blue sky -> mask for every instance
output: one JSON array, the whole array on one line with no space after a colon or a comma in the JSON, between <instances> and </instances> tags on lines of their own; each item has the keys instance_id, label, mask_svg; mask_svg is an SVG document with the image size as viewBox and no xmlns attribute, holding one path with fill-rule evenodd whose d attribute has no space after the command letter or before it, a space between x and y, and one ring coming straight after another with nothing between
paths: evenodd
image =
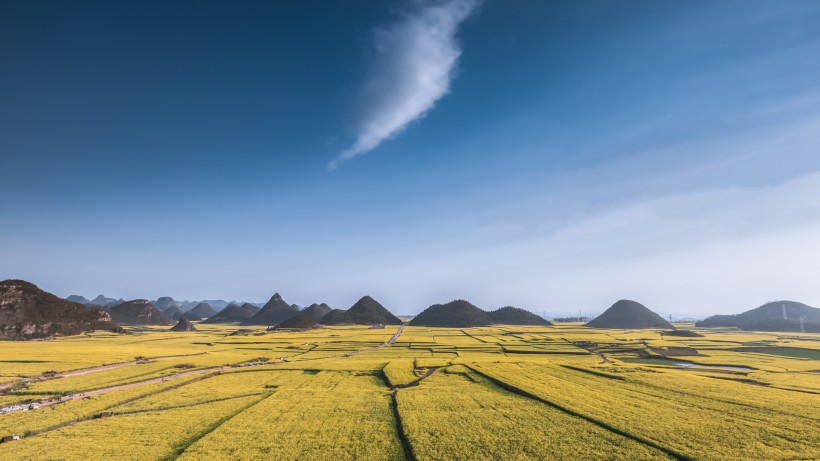
<instances>
[{"instance_id":1,"label":"blue sky","mask_svg":"<svg viewBox=\"0 0 820 461\"><path fill-rule=\"evenodd\" d=\"M3 223L0 227L0 278L24 278L58 294L265 300L276 290L293 303L327 302L342 308L369 293L397 313L416 313L432 303L463 297L487 309L510 304L541 312L599 312L621 297L635 299L658 311L677 315L738 312L774 299L793 299L820 306L820 78L820 4L813 1L568 2L447 0L407 2L140 2L5 2L0 8L0 145Z\"/></svg>"}]
</instances>

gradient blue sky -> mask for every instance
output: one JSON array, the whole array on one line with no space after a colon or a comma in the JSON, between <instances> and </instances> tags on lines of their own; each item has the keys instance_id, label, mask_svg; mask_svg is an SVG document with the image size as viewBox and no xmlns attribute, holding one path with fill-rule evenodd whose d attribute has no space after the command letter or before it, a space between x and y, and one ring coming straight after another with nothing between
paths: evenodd
<instances>
[{"instance_id":1,"label":"gradient blue sky","mask_svg":"<svg viewBox=\"0 0 820 461\"><path fill-rule=\"evenodd\" d=\"M639 300L660 313L735 313L774 299L793 299L820 307L820 3L814 1L497 1L450 0L435 2L96 2L4 1L0 7L0 151L2 218L0 225L0 278L24 278L53 293L155 298L267 300L275 290L294 303L326 302L344 309L363 294L371 294L396 313L416 313L432 303L463 297L486 309L510 304L540 312L599 312L621 297ZM360 147L387 119L395 127L371 149ZM408 69L433 78L430 85L407 78Z\"/></svg>"}]
</instances>

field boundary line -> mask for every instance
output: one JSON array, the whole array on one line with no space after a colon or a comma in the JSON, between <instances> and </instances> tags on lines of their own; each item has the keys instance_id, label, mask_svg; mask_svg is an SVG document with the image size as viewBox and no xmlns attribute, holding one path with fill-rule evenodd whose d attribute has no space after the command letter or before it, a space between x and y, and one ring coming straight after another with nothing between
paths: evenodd
<instances>
[{"instance_id":1,"label":"field boundary line","mask_svg":"<svg viewBox=\"0 0 820 461\"><path fill-rule=\"evenodd\" d=\"M470 365L465 365L470 369L489 380L500 387L512 393L540 402L563 412L569 415L583 419L604 429L661 451L666 454L680 461L695 461L695 459L671 449L649 439L615 428L605 422L591 416L578 412L514 386L475 368Z\"/></svg>"},{"instance_id":2,"label":"field boundary line","mask_svg":"<svg viewBox=\"0 0 820 461\"><path fill-rule=\"evenodd\" d=\"M262 395L270 394L270 392L257 392L253 393L241 394L227 397L223 397L197 402L187 404L175 405L164 407L157 407L141 409L130 410L118 412L116 411L112 411L111 417L130 415L142 413L168 411L183 408L187 408L224 401Z\"/></svg>"},{"instance_id":3,"label":"field boundary line","mask_svg":"<svg viewBox=\"0 0 820 461\"><path fill-rule=\"evenodd\" d=\"M239 408L235 411L229 414L224 416L208 427L203 431L185 440L169 454L163 458L159 458L159 461L171 461L175 460L180 456L191 446L217 429L222 425L245 411L260 403L274 395L274 393L272 392L266 394L260 398L245 405Z\"/></svg>"},{"instance_id":4,"label":"field boundary line","mask_svg":"<svg viewBox=\"0 0 820 461\"><path fill-rule=\"evenodd\" d=\"M417 459L412 446L405 432L398 407L397 392L394 390L391 394L391 399L390 406L394 417L396 430L406 459L408 461L416 461Z\"/></svg>"}]
</instances>

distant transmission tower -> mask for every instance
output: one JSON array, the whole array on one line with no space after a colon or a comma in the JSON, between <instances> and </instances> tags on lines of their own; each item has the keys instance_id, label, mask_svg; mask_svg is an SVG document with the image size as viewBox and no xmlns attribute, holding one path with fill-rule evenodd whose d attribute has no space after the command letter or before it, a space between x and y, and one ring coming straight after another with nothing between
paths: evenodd
<instances>
[{"instance_id":1,"label":"distant transmission tower","mask_svg":"<svg viewBox=\"0 0 820 461\"><path fill-rule=\"evenodd\" d=\"M800 329L801 333L805 333L804 324L804 317L802 316L800 316Z\"/></svg>"},{"instance_id":2,"label":"distant transmission tower","mask_svg":"<svg viewBox=\"0 0 820 461\"><path fill-rule=\"evenodd\" d=\"M783 303L781 304L782 310L783 319L787 319L787 315L785 303Z\"/></svg>"}]
</instances>

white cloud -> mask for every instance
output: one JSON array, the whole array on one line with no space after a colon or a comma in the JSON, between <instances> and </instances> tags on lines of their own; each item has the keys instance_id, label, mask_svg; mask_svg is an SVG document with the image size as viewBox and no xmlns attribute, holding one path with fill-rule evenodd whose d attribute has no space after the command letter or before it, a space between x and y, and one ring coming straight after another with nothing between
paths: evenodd
<instances>
[{"instance_id":1,"label":"white cloud","mask_svg":"<svg viewBox=\"0 0 820 461\"><path fill-rule=\"evenodd\" d=\"M356 132L356 142L328 164L329 169L334 169L342 162L363 154L375 148L384 141L393 137L405 129L408 124L422 117L433 108L438 100L448 93L461 51L455 37L458 27L478 6L478 0L449 0L444 2L428 3L411 12L403 14L401 20L383 29L377 30L375 41L375 55L371 70L363 86L361 94L363 106Z\"/></svg>"}]
</instances>

